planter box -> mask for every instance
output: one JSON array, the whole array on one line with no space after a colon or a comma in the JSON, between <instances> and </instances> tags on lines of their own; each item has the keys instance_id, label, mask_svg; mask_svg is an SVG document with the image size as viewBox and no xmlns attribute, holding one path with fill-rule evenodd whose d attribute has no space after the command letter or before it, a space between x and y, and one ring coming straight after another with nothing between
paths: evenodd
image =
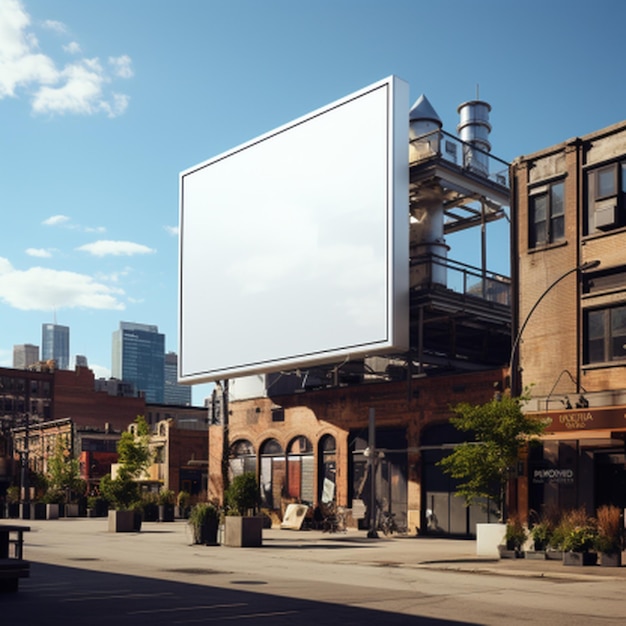
<instances>
[{"instance_id":1,"label":"planter box","mask_svg":"<svg viewBox=\"0 0 626 626\"><path fill-rule=\"evenodd\" d=\"M30 519L35 520L42 520L46 519L46 515L47 511L46 512L47 504L40 502L30 503Z\"/></svg>"},{"instance_id":2,"label":"planter box","mask_svg":"<svg viewBox=\"0 0 626 626\"><path fill-rule=\"evenodd\" d=\"M174 505L158 505L158 522L174 522Z\"/></svg>"},{"instance_id":3,"label":"planter box","mask_svg":"<svg viewBox=\"0 0 626 626\"><path fill-rule=\"evenodd\" d=\"M136 532L135 517L135 512L131 510L114 510L108 512L108 532Z\"/></svg>"},{"instance_id":4,"label":"planter box","mask_svg":"<svg viewBox=\"0 0 626 626\"><path fill-rule=\"evenodd\" d=\"M600 553L600 566L607 567L621 567L622 561L622 552L617 552L613 554L604 553Z\"/></svg>"},{"instance_id":5,"label":"planter box","mask_svg":"<svg viewBox=\"0 0 626 626\"><path fill-rule=\"evenodd\" d=\"M79 505L77 504L65 504L65 516L68 517L79 517Z\"/></svg>"},{"instance_id":6,"label":"planter box","mask_svg":"<svg viewBox=\"0 0 626 626\"><path fill-rule=\"evenodd\" d=\"M597 561L597 553L593 552L563 552L563 564L569 566L585 566L596 565Z\"/></svg>"},{"instance_id":7,"label":"planter box","mask_svg":"<svg viewBox=\"0 0 626 626\"><path fill-rule=\"evenodd\" d=\"M555 560L562 561L563 559L563 554L565 554L561 551L555 550L547 550L545 554L546 554L546 559L549 560Z\"/></svg>"},{"instance_id":8,"label":"planter box","mask_svg":"<svg viewBox=\"0 0 626 626\"><path fill-rule=\"evenodd\" d=\"M197 530L193 527L194 539L194 543L202 545L219 545L218 538L218 528L219 526L217 517L206 520Z\"/></svg>"},{"instance_id":9,"label":"planter box","mask_svg":"<svg viewBox=\"0 0 626 626\"><path fill-rule=\"evenodd\" d=\"M59 517L59 504L56 504L52 503L50 504L46 504L46 519L50 520L53 519L58 519Z\"/></svg>"},{"instance_id":10,"label":"planter box","mask_svg":"<svg viewBox=\"0 0 626 626\"><path fill-rule=\"evenodd\" d=\"M510 549L505 546L499 546L499 555L501 559L509 559L524 558L525 554L524 552L513 549Z\"/></svg>"},{"instance_id":11,"label":"planter box","mask_svg":"<svg viewBox=\"0 0 626 626\"><path fill-rule=\"evenodd\" d=\"M261 547L262 541L263 517L258 517L225 516L223 545L231 547Z\"/></svg>"},{"instance_id":12,"label":"planter box","mask_svg":"<svg viewBox=\"0 0 626 626\"><path fill-rule=\"evenodd\" d=\"M498 523L481 523L476 525L476 554L480 556L489 556L495 558L500 558L500 553L499 546L503 545L505 541L506 528L506 524Z\"/></svg>"},{"instance_id":13,"label":"planter box","mask_svg":"<svg viewBox=\"0 0 626 626\"><path fill-rule=\"evenodd\" d=\"M525 558L533 560L547 560L548 558L547 554L545 550L529 550L525 552Z\"/></svg>"}]
</instances>

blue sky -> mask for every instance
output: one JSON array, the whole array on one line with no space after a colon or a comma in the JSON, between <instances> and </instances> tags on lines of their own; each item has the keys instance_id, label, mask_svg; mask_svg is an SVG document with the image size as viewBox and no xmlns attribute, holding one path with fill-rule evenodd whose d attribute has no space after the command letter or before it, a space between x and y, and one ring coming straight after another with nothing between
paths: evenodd
<instances>
[{"instance_id":1,"label":"blue sky","mask_svg":"<svg viewBox=\"0 0 626 626\"><path fill-rule=\"evenodd\" d=\"M177 352L177 266L178 174L183 170L394 73L409 83L412 103L424 92L450 132L456 135L457 105L478 96L492 104L492 154L507 160L626 119L626 82L623 78L623 28L626 6L621 0L599 0L593 3L576 0L385 0L131 0L0 0L0 208L3 224L0 251L0 365L11 367L13 344L41 344L41 324L54 321L70 327L70 353L86 355L97 376L110 376L112 335L122 320L157 325L166 336L166 348ZM506 238L498 228L491 234L489 269L508 273ZM466 241L453 256L478 265L479 246ZM194 403L200 404L209 387L194 388ZM218 268L207 268L207 289Z\"/></svg>"}]
</instances>

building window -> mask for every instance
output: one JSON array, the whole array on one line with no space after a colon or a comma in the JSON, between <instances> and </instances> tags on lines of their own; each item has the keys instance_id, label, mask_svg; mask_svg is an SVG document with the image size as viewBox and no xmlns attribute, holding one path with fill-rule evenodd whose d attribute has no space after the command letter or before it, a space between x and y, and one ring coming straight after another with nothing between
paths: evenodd
<instances>
[{"instance_id":1,"label":"building window","mask_svg":"<svg viewBox=\"0 0 626 626\"><path fill-rule=\"evenodd\" d=\"M611 230L626 225L626 205L624 198L626 191L626 161L619 163L614 163L590 170L587 174L588 195L586 229L586 234Z\"/></svg>"},{"instance_id":2,"label":"building window","mask_svg":"<svg viewBox=\"0 0 626 626\"><path fill-rule=\"evenodd\" d=\"M533 248L558 241L564 238L564 185L562 181L531 190L529 202L529 247Z\"/></svg>"},{"instance_id":3,"label":"building window","mask_svg":"<svg viewBox=\"0 0 626 626\"><path fill-rule=\"evenodd\" d=\"M585 313L585 364L626 360L626 305L590 310Z\"/></svg>"}]
</instances>

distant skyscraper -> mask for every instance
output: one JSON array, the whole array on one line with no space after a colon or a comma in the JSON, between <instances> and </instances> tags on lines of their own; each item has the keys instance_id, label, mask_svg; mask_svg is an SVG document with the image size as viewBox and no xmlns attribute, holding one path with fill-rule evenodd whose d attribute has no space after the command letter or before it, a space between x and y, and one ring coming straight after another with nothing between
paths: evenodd
<instances>
[{"instance_id":1,"label":"distant skyscraper","mask_svg":"<svg viewBox=\"0 0 626 626\"><path fill-rule=\"evenodd\" d=\"M164 403L164 358L165 336L158 332L158 327L154 325L120 322L120 328L113 333L112 350L112 377L123 381L134 383L137 390L143 392L148 403Z\"/></svg>"},{"instance_id":2,"label":"distant skyscraper","mask_svg":"<svg viewBox=\"0 0 626 626\"><path fill-rule=\"evenodd\" d=\"M55 324L42 324L42 360L45 361L52 359L56 362L56 368L65 370L69 369L69 327Z\"/></svg>"},{"instance_id":3,"label":"distant skyscraper","mask_svg":"<svg viewBox=\"0 0 626 626\"><path fill-rule=\"evenodd\" d=\"M23 344L13 346L13 368L20 369L25 369L39 361L39 347L31 344Z\"/></svg>"},{"instance_id":4,"label":"distant skyscraper","mask_svg":"<svg viewBox=\"0 0 626 626\"><path fill-rule=\"evenodd\" d=\"M165 382L164 395L164 403L175 405L191 405L192 397L192 391L191 386L178 384L177 373L177 354L173 352L169 352L165 354L164 367Z\"/></svg>"}]
</instances>

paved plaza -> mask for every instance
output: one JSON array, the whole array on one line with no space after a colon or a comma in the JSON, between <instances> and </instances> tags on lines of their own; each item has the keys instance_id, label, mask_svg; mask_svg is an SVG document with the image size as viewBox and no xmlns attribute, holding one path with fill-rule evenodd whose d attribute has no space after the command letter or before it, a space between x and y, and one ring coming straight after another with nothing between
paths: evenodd
<instances>
[{"instance_id":1,"label":"paved plaza","mask_svg":"<svg viewBox=\"0 0 626 626\"><path fill-rule=\"evenodd\" d=\"M566 602L573 614L563 623L578 624L574 615L582 615L580 623L593 623L582 602L583 594L598 595L598 589L625 588L626 568L566 567L560 562L476 557L475 541L418 537L384 537L369 539L364 531L328 534L317 531L264 530L264 545L260 548L235 548L192 545L189 528L182 519L172 523L144 523L140 533L108 533L106 518L24 521L32 530L25 535L25 558L32 562L30 578L21 581L19 593L0 597L0 623L4 626L80 623L115 625L228 623L265 624L497 624L501 605L515 598L505 592L514 587L531 595L536 610L556 610L545 593L548 587L561 593L579 588ZM602 624L611 624L612 614L626 608L607 602ZM607 597L622 601L613 593ZM492 596L483 596L487 587Z\"/></svg>"}]
</instances>

